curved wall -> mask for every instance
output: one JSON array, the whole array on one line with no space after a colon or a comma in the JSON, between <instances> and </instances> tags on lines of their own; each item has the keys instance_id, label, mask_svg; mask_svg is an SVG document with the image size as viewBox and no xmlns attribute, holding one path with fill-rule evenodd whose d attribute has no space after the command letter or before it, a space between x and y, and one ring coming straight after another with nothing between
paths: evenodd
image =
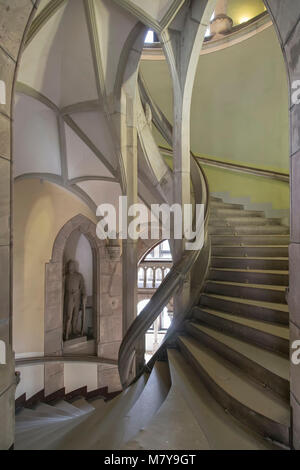
<instances>
[{"instance_id":1,"label":"curved wall","mask_svg":"<svg viewBox=\"0 0 300 470\"><path fill-rule=\"evenodd\" d=\"M13 307L14 315L13 342L16 355L24 354L39 355L44 353L44 300L45 264L51 259L53 244L58 233L65 223L77 214L82 214L96 222L95 216L86 205L70 192L52 183L35 179L26 179L15 182L14 190L14 286Z\"/></svg>"},{"instance_id":2,"label":"curved wall","mask_svg":"<svg viewBox=\"0 0 300 470\"><path fill-rule=\"evenodd\" d=\"M289 129L288 106L288 86L283 58L274 27L269 28L240 43L219 51L200 56L193 94L193 100L191 114L191 150L196 154L209 156L226 161L289 173ZM173 121L172 98L172 84L166 61L142 60L141 71L151 94L171 122ZM239 186L243 194L250 194L255 186L259 187L260 197L264 202L272 202L269 197L276 198L275 205L279 208L287 208L289 204L288 184L284 188L280 182L278 195L273 183L274 190L264 190L266 182L260 178L245 177ZM235 184L237 173L221 170L207 169L212 192L222 192L226 186L228 192ZM157 131L155 137L160 145L166 144ZM255 182L247 189L247 178Z\"/></svg>"}]
</instances>

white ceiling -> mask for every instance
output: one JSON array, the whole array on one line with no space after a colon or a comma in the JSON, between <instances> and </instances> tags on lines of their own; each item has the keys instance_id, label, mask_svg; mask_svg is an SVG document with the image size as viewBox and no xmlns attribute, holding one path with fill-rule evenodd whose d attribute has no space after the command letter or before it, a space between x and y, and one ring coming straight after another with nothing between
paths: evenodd
<instances>
[{"instance_id":1,"label":"white ceiling","mask_svg":"<svg viewBox=\"0 0 300 470\"><path fill-rule=\"evenodd\" d=\"M95 14L98 33L93 35L93 26L87 8L88 3L83 0L69 0L64 2L44 20L46 8L50 0L42 0L35 16L35 24L40 23L35 34L29 33L29 39L23 54L18 77L18 91L15 106L15 177L35 176L59 182L80 195L88 196L85 200L97 205L102 202L117 201L122 190L117 179L118 171L118 161L115 144L107 118L102 107L103 99L101 92L101 76L102 72L106 95L113 91L122 51L128 36L138 21L135 17L111 0L94 0L92 4ZM94 54L97 45L100 50L100 61L98 64Z\"/></svg>"},{"instance_id":2,"label":"white ceiling","mask_svg":"<svg viewBox=\"0 0 300 470\"><path fill-rule=\"evenodd\" d=\"M28 96L17 94L15 109L15 128L14 135L17 136L15 139L14 151L15 155L14 166L15 176L36 172L60 175L61 171L60 151L59 138L57 128L57 119L53 111L40 102Z\"/></svg>"},{"instance_id":3,"label":"white ceiling","mask_svg":"<svg viewBox=\"0 0 300 470\"><path fill-rule=\"evenodd\" d=\"M15 159L15 177L35 176L57 182L76 193L94 206L102 202L117 201L121 192L118 176L121 172L119 165L119 150L111 125L102 105L114 91L115 85L124 70L124 52L127 41L140 19L140 15L135 13L136 6L144 8L147 2L147 15L158 21L164 16L174 2L178 6L178 0L152 0L151 2L123 0L69 0L53 3L50 9L49 0L42 0L36 14L32 28L29 32L17 79L17 95L15 110L16 131L14 135Z\"/></svg>"}]
</instances>

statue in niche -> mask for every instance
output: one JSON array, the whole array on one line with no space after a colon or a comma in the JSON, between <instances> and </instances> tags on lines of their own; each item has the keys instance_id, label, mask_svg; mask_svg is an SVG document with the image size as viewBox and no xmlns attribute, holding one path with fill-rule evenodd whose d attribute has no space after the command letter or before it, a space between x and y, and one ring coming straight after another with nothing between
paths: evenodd
<instances>
[{"instance_id":1,"label":"statue in niche","mask_svg":"<svg viewBox=\"0 0 300 470\"><path fill-rule=\"evenodd\" d=\"M76 261L70 260L67 265L67 271L65 281L64 315L65 325L64 337L66 342L71 337L83 336L83 332L85 320L86 303L87 299L84 278L77 270ZM82 311L81 326L81 331L78 331L78 323L80 310Z\"/></svg>"}]
</instances>

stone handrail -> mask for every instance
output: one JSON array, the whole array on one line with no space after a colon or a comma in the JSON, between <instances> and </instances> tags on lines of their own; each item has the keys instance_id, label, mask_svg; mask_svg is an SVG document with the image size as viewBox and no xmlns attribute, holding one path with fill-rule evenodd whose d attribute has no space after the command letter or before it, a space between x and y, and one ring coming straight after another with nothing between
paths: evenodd
<instances>
[{"instance_id":1,"label":"stone handrail","mask_svg":"<svg viewBox=\"0 0 300 470\"><path fill-rule=\"evenodd\" d=\"M273 170L269 170L261 168L238 164L219 160L214 158L201 155L193 154L194 158L196 158L201 163L205 165L240 173L245 173L270 179L284 182L289 184L289 175L286 173ZM174 152L170 149L162 146L159 146L160 150L162 154L172 156Z\"/></svg>"},{"instance_id":2,"label":"stone handrail","mask_svg":"<svg viewBox=\"0 0 300 470\"><path fill-rule=\"evenodd\" d=\"M138 350L140 342L152 324L157 318L173 296L176 291L178 291L196 263L201 252L206 253L208 234L209 200L209 190L206 178L198 162L193 158L192 172L193 176L192 179L193 183L201 181L201 191L199 191L199 186L194 188L195 203L200 204L205 204L205 214L203 224L199 229L204 231L205 237L205 241L201 250L185 251L181 259L175 263L156 291L151 298L149 302L142 311L136 318L129 328L124 337L120 347L118 361L120 378L123 387L129 386L130 378L130 371L136 351ZM181 322L186 316L190 309L191 305L189 305L186 311L180 315ZM208 263L208 257L206 257L206 261L203 272L201 281L203 281ZM202 282L197 284L201 289Z\"/></svg>"}]
</instances>

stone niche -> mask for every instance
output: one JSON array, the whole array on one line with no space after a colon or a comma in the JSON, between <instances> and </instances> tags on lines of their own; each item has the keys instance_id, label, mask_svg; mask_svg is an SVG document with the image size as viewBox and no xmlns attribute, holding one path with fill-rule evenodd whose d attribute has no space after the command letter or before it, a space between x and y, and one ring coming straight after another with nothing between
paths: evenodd
<instances>
[{"instance_id":1,"label":"stone niche","mask_svg":"<svg viewBox=\"0 0 300 470\"><path fill-rule=\"evenodd\" d=\"M100 292L100 264L101 252L105 256L105 245L97 238L95 224L82 215L78 215L66 223L57 236L53 246L52 258L46 266L45 281L45 355L96 355L99 340ZM68 336L66 338L68 311L72 311L75 320L76 301L78 300L77 321L70 322L68 330ZM76 289L79 285L78 297L67 289L74 278ZM75 273L69 274L70 264ZM81 279L80 283L76 284L77 279ZM71 300L74 299L74 309Z\"/></svg>"},{"instance_id":2,"label":"stone niche","mask_svg":"<svg viewBox=\"0 0 300 470\"><path fill-rule=\"evenodd\" d=\"M45 268L45 291L44 346L45 356L56 356L60 357L73 356L87 356L87 361L91 355L103 358L98 373L98 387L108 386L110 391L120 390L120 383L117 365L111 365L117 361L119 348L122 338L122 260L120 256L120 250L113 250L113 257L106 242L98 238L96 234L96 225L86 217L79 214L70 220L61 228L54 242L51 259ZM66 266L69 260L75 260L78 270L84 279L87 297L86 308L86 318L84 326L84 334L74 338L70 337L68 342L64 341L64 310L66 270ZM64 387L64 361L52 362L45 363L45 394L49 395ZM78 329L80 325L81 314L79 314Z\"/></svg>"}]
</instances>

